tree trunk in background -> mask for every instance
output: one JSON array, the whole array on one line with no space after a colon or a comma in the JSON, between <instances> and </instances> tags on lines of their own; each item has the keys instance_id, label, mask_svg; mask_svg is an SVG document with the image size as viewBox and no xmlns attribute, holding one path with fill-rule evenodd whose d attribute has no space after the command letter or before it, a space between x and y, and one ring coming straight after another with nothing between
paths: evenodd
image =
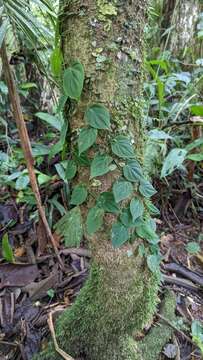
<instances>
[{"instance_id":1,"label":"tree trunk in background","mask_svg":"<svg viewBox=\"0 0 203 360\"><path fill-rule=\"evenodd\" d=\"M65 66L69 66L73 60L79 59L85 69L85 84L82 97L72 114L68 114L72 141L71 147L73 152L77 146L74 140L79 128L85 126L84 117L84 112L88 104L95 103L103 104L110 110L112 126L111 132L105 131L100 131L96 146L89 151L89 155L92 159L95 153L103 150L112 155L108 139L120 134L125 134L134 139L135 149L137 157L142 163L144 134L142 112L143 46L144 42L143 35L146 18L148 0L127 0L115 1L95 0L79 1L61 0L60 8L61 34ZM142 360L143 358L131 336L142 329L145 324L152 318L157 302L158 278L148 270L145 258L138 255L137 247L142 242L137 239L134 245L125 245L118 249L113 249L110 239L110 231L112 224L116 220L116 216L112 214L105 214L103 229L92 236L85 235L93 255L92 264L89 277L74 304L59 319L56 325L56 331L57 339L61 348L73 357L88 360ZM116 169L102 176L97 178L97 183L90 179L89 167L83 167L79 168L77 177L73 184L84 183L94 196L85 206L81 206L84 223L87 215L88 209L94 206L96 197L102 192L111 191L113 182L122 175L122 163ZM54 359L58 358L51 345L36 359Z\"/></svg>"},{"instance_id":2,"label":"tree trunk in background","mask_svg":"<svg viewBox=\"0 0 203 360\"><path fill-rule=\"evenodd\" d=\"M164 0L163 5L163 20L162 24L163 32L171 27L171 33L170 31L169 41L166 48L170 50L174 55L187 54L189 59L193 59L193 55L200 54L200 48L201 44L197 39L197 24L198 18L200 14L203 10L203 5L200 0L175 0L167 1L169 0ZM164 37L164 42L168 36L168 32Z\"/></svg>"}]
</instances>

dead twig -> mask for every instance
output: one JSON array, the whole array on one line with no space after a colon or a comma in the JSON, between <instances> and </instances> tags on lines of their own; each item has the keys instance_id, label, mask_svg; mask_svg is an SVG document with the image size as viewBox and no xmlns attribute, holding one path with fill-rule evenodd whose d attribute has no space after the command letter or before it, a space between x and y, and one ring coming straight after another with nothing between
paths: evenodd
<instances>
[{"instance_id":1,"label":"dead twig","mask_svg":"<svg viewBox=\"0 0 203 360\"><path fill-rule=\"evenodd\" d=\"M74 360L73 358L61 349L59 347L56 339L54 327L53 322L52 316L52 312L50 312L48 316L48 324L51 334L54 344L55 349L57 353L58 353L66 360Z\"/></svg>"},{"instance_id":2,"label":"dead twig","mask_svg":"<svg viewBox=\"0 0 203 360\"><path fill-rule=\"evenodd\" d=\"M1 49L1 54L3 70L8 88L10 101L11 103L13 113L19 133L21 145L25 158L30 180L31 185L36 201L38 210L44 226L48 237L52 245L62 269L64 266L60 256L53 236L45 215L44 209L42 203L34 168L34 159L32 153L30 141L23 115L19 95L17 91L16 86L11 68L8 59L6 47L4 40Z\"/></svg>"}]
</instances>

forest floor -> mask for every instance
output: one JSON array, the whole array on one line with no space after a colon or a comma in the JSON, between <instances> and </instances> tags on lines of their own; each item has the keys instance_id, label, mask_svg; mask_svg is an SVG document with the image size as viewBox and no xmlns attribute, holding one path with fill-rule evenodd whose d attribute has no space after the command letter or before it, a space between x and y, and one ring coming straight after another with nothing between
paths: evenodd
<instances>
[{"instance_id":1,"label":"forest floor","mask_svg":"<svg viewBox=\"0 0 203 360\"><path fill-rule=\"evenodd\" d=\"M50 332L47 322L48 314L52 313L54 319L73 303L85 281L87 277L91 258L91 252L82 244L80 248L65 248L59 237L55 232L54 236L65 268L65 272L61 270L60 266L54 252L48 243L44 229L40 222L36 223L30 219L31 214L24 205L17 203L13 192L8 199L0 205L0 218L1 222L0 233L4 232L6 224L14 220L14 225L8 228L9 240L14 250L15 263L6 262L2 254L0 254L0 360L16 359L31 360L34 353L38 351L42 343L45 345ZM176 309L177 319L177 324L169 324L174 330L174 335L170 342L165 347L160 355L160 359L193 360L201 359L200 351L195 345L191 333L191 327L195 320L203 321L203 251L193 252L194 241L201 242L203 236L202 213L197 210L192 198L187 191L178 191L175 184L176 180L174 176L174 185L170 197L167 198L168 190L158 183L154 186L162 188L155 200L155 204L162 209L161 217L157 219L157 226L160 237L160 247L163 258L161 266L162 275L162 282L160 288L160 299L165 288L169 288L174 291L177 301ZM142 335L149 331L151 327L156 326L159 318L159 307L152 323L148 324ZM59 193L63 182L53 183L53 192ZM6 189L0 189L0 198L4 197ZM191 247L189 252L187 246Z\"/></svg>"}]
</instances>

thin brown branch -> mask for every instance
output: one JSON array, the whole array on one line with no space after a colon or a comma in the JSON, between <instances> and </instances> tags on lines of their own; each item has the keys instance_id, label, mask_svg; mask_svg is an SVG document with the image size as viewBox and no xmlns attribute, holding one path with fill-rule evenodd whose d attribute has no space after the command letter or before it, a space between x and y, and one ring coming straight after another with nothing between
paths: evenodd
<instances>
[{"instance_id":1,"label":"thin brown branch","mask_svg":"<svg viewBox=\"0 0 203 360\"><path fill-rule=\"evenodd\" d=\"M52 316L52 312L50 312L48 318L48 323L49 327L52 337L54 345L56 352L57 352L66 360L74 360L71 356L66 353L61 349L59 348L56 338L53 322Z\"/></svg>"},{"instance_id":2,"label":"thin brown branch","mask_svg":"<svg viewBox=\"0 0 203 360\"><path fill-rule=\"evenodd\" d=\"M15 119L19 134L21 145L25 158L30 180L30 182L36 201L38 210L47 234L48 238L52 245L57 257L60 264L63 268L63 263L60 257L55 241L48 223L46 217L42 203L38 185L35 173L34 164L34 159L32 154L30 141L24 119L21 106L19 94L18 94L14 78L8 59L6 47L5 42L3 42L1 50L1 55L4 75L5 77L9 93L10 102L12 107L13 115Z\"/></svg>"}]
</instances>

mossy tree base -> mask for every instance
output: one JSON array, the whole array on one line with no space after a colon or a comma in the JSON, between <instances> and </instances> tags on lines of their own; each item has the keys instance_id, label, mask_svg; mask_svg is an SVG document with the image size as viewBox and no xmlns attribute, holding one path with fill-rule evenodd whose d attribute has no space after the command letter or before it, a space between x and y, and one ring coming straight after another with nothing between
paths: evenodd
<instances>
[{"instance_id":1,"label":"mossy tree base","mask_svg":"<svg viewBox=\"0 0 203 360\"><path fill-rule=\"evenodd\" d=\"M75 302L70 309L66 311L59 319L56 325L56 334L59 345L62 349L75 358L81 357L88 360L134 360L137 347L134 341L130 337L135 331L140 331L147 322L151 319L156 307L158 286L158 279L148 271L144 261L140 258L133 256L128 257L127 247L121 250L110 250L104 255L99 250L96 260L92 266L90 276ZM57 355L53 351L53 347L49 347L46 351L38 356L37 359L57 359Z\"/></svg>"}]
</instances>

